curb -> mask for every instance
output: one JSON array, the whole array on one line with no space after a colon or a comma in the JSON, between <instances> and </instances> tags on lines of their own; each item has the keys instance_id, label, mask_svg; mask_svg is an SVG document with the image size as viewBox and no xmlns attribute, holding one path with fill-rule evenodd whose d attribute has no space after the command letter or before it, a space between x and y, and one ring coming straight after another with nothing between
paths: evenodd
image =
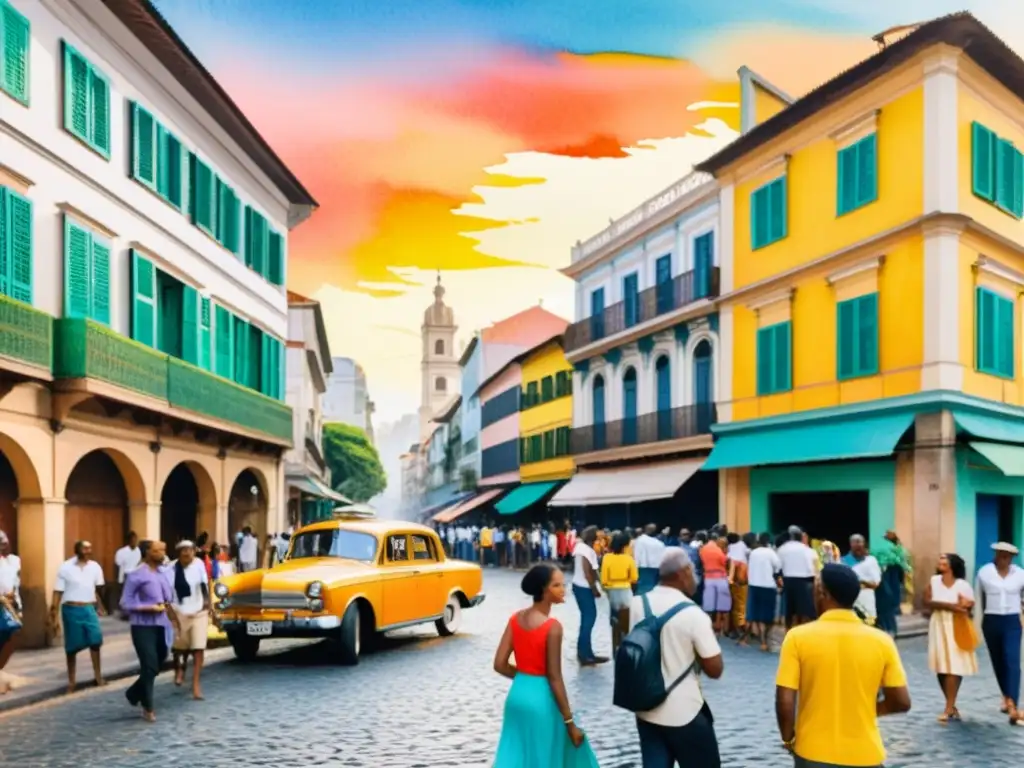
<instances>
[{"instance_id":1,"label":"curb","mask_svg":"<svg viewBox=\"0 0 1024 768\"><path fill-rule=\"evenodd\" d=\"M17 688L0 698L0 715L9 713L61 697L73 698L87 692L98 690L93 680L79 684L75 693L70 695L66 693L66 683L47 683L25 686L21 694ZM204 669L233 660L234 656L228 641L211 641L207 649L207 654L204 660ZM138 662L116 666L104 672L104 679L108 684L137 676L139 669ZM260 653L261 658L279 655L309 644L316 641L307 639L282 640L279 645ZM173 660L169 657L162 666L161 673L173 670Z\"/></svg>"}]
</instances>

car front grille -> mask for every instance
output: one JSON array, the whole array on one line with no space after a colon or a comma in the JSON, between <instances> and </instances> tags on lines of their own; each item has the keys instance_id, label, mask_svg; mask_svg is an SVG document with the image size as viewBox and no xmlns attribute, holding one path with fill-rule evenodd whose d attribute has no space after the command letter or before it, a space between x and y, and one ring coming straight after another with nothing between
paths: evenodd
<instances>
[{"instance_id":1,"label":"car front grille","mask_svg":"<svg viewBox=\"0 0 1024 768\"><path fill-rule=\"evenodd\" d=\"M235 594L229 596L231 603L236 607L249 607L269 609L292 610L299 610L308 608L307 598L301 593L290 591L255 591Z\"/></svg>"}]
</instances>

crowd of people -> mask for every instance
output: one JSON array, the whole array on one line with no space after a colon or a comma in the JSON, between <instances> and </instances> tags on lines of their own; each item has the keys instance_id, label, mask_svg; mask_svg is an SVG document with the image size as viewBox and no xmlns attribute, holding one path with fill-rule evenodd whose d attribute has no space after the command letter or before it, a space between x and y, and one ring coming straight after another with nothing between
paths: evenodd
<instances>
[{"instance_id":1,"label":"crowd of people","mask_svg":"<svg viewBox=\"0 0 1024 768\"><path fill-rule=\"evenodd\" d=\"M810 542L806 533L793 526L782 537L737 535L720 526L691 535L685 528L675 537L651 524L642 531L599 532L594 526L582 529L572 551L571 590L581 615L576 654L580 666L594 666L611 660L593 652L592 639L598 598L608 598L615 672L614 704L634 712L644 768L670 768L677 763L695 768L719 768L721 761L712 714L702 692L700 678L717 679L725 670L720 643L727 636L742 644L756 636L763 651L771 651L770 634L781 623L775 706L781 745L793 754L795 768L883 765L886 756L876 718L909 711L911 703L906 676L894 641L904 583L911 571L910 560L893 531L871 552L863 535L852 535L845 557L832 542ZM522 586L534 603L511 617L495 657L494 670L512 680L494 768L596 768L598 762L570 706L561 675L562 629L549 610L567 598L566 578L555 562L540 562L525 575ZM976 651L981 642L972 621L977 593L967 581L962 558L952 553L941 556L923 600L929 617L928 658L947 702L939 723L962 720L955 700L963 678L977 672ZM1024 571L1012 562L1019 552L1011 543L997 543L993 561L979 569L977 581L981 626L1002 698L1000 710L1012 725L1024 725L1024 714L1019 711Z\"/></svg>"}]
</instances>

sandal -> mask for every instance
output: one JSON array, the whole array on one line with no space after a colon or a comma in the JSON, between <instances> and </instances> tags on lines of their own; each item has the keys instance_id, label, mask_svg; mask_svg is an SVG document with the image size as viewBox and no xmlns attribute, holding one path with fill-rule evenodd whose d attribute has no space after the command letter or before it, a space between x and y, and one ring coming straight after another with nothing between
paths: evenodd
<instances>
[{"instance_id":1,"label":"sandal","mask_svg":"<svg viewBox=\"0 0 1024 768\"><path fill-rule=\"evenodd\" d=\"M953 713L949 717L950 720L958 722L962 722L962 718L960 713L958 709L954 708Z\"/></svg>"},{"instance_id":2,"label":"sandal","mask_svg":"<svg viewBox=\"0 0 1024 768\"><path fill-rule=\"evenodd\" d=\"M951 716L944 713L942 715L938 716L937 721L940 723L945 724L949 722Z\"/></svg>"}]
</instances>

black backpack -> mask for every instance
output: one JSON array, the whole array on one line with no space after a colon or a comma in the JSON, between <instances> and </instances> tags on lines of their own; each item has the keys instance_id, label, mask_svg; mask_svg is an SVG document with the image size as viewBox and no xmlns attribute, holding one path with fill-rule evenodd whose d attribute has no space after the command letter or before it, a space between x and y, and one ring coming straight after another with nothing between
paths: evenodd
<instances>
[{"instance_id":1,"label":"black backpack","mask_svg":"<svg viewBox=\"0 0 1024 768\"><path fill-rule=\"evenodd\" d=\"M647 595L642 595L645 618L635 626L623 640L616 654L615 661L613 704L632 712L647 712L660 706L670 694L694 669L693 663L674 681L667 687L662 673L661 632L666 623L683 610L694 607L694 602L682 601L657 618L652 613Z\"/></svg>"}]
</instances>

